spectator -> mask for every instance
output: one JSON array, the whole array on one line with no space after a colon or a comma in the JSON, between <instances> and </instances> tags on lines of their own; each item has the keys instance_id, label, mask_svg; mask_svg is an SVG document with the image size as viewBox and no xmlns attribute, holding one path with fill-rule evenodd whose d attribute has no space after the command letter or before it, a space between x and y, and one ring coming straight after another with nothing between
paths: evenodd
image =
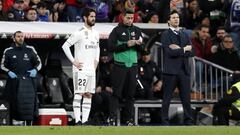
<instances>
[{"instance_id":1,"label":"spectator","mask_svg":"<svg viewBox=\"0 0 240 135\"><path fill-rule=\"evenodd\" d=\"M109 1L105 0L95 0L94 2L90 1L91 2L88 2L87 6L91 8L95 9L97 14L96 15L96 21L99 22L108 22L109 20L108 13L109 15L109 6L107 2Z\"/></svg>"},{"instance_id":2,"label":"spectator","mask_svg":"<svg viewBox=\"0 0 240 135\"><path fill-rule=\"evenodd\" d=\"M31 8L26 11L25 20L28 21L33 21L31 22L35 21L38 21L37 10L33 8Z\"/></svg>"},{"instance_id":3,"label":"spectator","mask_svg":"<svg viewBox=\"0 0 240 135\"><path fill-rule=\"evenodd\" d=\"M182 14L182 12L181 12L184 7L184 3L185 5L184 0L170 0L170 9L171 11L176 10L181 16Z\"/></svg>"},{"instance_id":4,"label":"spectator","mask_svg":"<svg viewBox=\"0 0 240 135\"><path fill-rule=\"evenodd\" d=\"M210 20L212 24L215 24L211 26L210 34L213 35L216 33L216 29L220 26L222 26L224 25L226 20L226 16L225 7L228 6L226 1L229 1L227 0L199 0L200 9L204 12L203 13L208 15Z\"/></svg>"},{"instance_id":5,"label":"spectator","mask_svg":"<svg viewBox=\"0 0 240 135\"><path fill-rule=\"evenodd\" d=\"M95 85L96 87L95 80L95 72L98 65L99 57L99 33L91 27L95 25L95 20L96 14L95 10L87 8L86 8L83 13L84 22L84 26L76 31L75 33L71 35L63 45L62 47L66 55L73 65L73 75L74 93L73 108L75 119L75 121L76 125L89 124L88 119L91 107L92 97L93 93L95 93ZM74 45L75 51L75 57L73 57L70 48L70 47Z\"/></svg>"},{"instance_id":6,"label":"spectator","mask_svg":"<svg viewBox=\"0 0 240 135\"><path fill-rule=\"evenodd\" d=\"M6 12L8 12L13 5L14 1L15 0L3 0L2 3L3 7L3 11Z\"/></svg>"},{"instance_id":7,"label":"spectator","mask_svg":"<svg viewBox=\"0 0 240 135\"><path fill-rule=\"evenodd\" d=\"M213 62L223 67L231 70L235 72L238 72L240 69L240 59L238 56L237 50L234 46L234 43L232 38L230 34L229 36L228 34L224 36L221 43L220 42L220 46L217 52L213 54L212 58L212 62ZM226 85L227 87L226 81L231 82L231 78L229 77L224 73L220 73L220 71L218 70L212 73L216 73L216 75L213 75L213 78L217 80L218 80L218 84L222 83L223 84L223 88L227 88ZM224 81L223 82L220 78L220 74L221 75L225 76L223 78Z\"/></svg>"},{"instance_id":8,"label":"spectator","mask_svg":"<svg viewBox=\"0 0 240 135\"><path fill-rule=\"evenodd\" d=\"M121 14L123 12L124 8L124 3L121 1L114 1L112 4L112 11L110 12L109 19L110 17L110 22L117 22L115 21L117 17L117 15L118 17L120 13Z\"/></svg>"},{"instance_id":9,"label":"spectator","mask_svg":"<svg viewBox=\"0 0 240 135\"><path fill-rule=\"evenodd\" d=\"M142 22L142 18L141 17L138 13L139 12L135 12L136 10L136 6L135 2L131 0L127 0L126 2L125 0L125 4L124 9L127 10L132 10L133 13L134 11L134 18L133 22L135 23L140 22ZM117 17L116 15L115 22L117 22L121 23L123 20L122 21L124 14L124 13L119 14Z\"/></svg>"},{"instance_id":10,"label":"spectator","mask_svg":"<svg viewBox=\"0 0 240 135\"><path fill-rule=\"evenodd\" d=\"M177 11L174 10L170 12L169 17L168 23L170 28L164 31L161 36L161 41L163 45L164 58L163 63L164 66L163 71L163 84L162 88L163 92L162 113L162 125L169 125L169 118L168 114L170 103L172 96L173 93L176 87L178 87L180 96L180 98L182 102L184 113L184 124L187 125L192 125L193 123L193 118L191 113L190 96L190 90L191 92L190 83L190 69L189 58L194 56L191 43L189 36L183 31L179 29L179 25L180 21L179 14Z\"/></svg>"},{"instance_id":11,"label":"spectator","mask_svg":"<svg viewBox=\"0 0 240 135\"><path fill-rule=\"evenodd\" d=\"M200 22L200 25L205 25L209 27L209 30L211 26L211 22L209 16L206 15L205 14ZM198 27L197 25L196 29Z\"/></svg>"},{"instance_id":12,"label":"spectator","mask_svg":"<svg viewBox=\"0 0 240 135\"><path fill-rule=\"evenodd\" d=\"M234 83L229 90L228 88L224 94L224 97L221 99L214 105L212 113L213 115L213 125L229 125L229 119L238 120L240 120L240 109L239 105L240 101L239 98L240 100L240 75L238 74L234 74L233 79L234 79Z\"/></svg>"},{"instance_id":13,"label":"spectator","mask_svg":"<svg viewBox=\"0 0 240 135\"><path fill-rule=\"evenodd\" d=\"M24 5L24 1L22 0L14 0L14 3L10 10L9 10L7 14L8 18L8 21L24 21L24 15L25 17L23 9L25 7L23 7Z\"/></svg>"},{"instance_id":14,"label":"spectator","mask_svg":"<svg viewBox=\"0 0 240 135\"><path fill-rule=\"evenodd\" d=\"M199 27L198 25L195 35L193 35L192 40L191 38L192 42L192 43L195 49L195 55L198 57L209 60L212 54L211 50L212 44L209 33L209 27L205 25L200 25Z\"/></svg>"},{"instance_id":15,"label":"spectator","mask_svg":"<svg viewBox=\"0 0 240 135\"><path fill-rule=\"evenodd\" d=\"M137 79L136 81L137 69L137 52L141 51L143 50L142 41L142 36L140 28L133 25L134 13L132 10L126 10L123 14L122 18L123 22L118 24L112 31L109 36L108 41L109 51L113 53L114 64L112 72L112 83L113 95L111 96L110 109L110 125L116 125L117 111L119 107L119 101L125 99L125 114L123 118L125 118L126 124L130 126L134 125L133 120L133 112L134 94L135 94Z\"/></svg>"},{"instance_id":16,"label":"spectator","mask_svg":"<svg viewBox=\"0 0 240 135\"><path fill-rule=\"evenodd\" d=\"M152 99L153 97L153 93L152 89L154 78L156 76L159 81L161 78L161 74L160 69L157 65L156 63L151 60L150 52L149 50L145 50L142 54L141 58L138 63L138 77L140 82L143 87L142 89L139 85L138 85L135 98L138 99Z\"/></svg>"},{"instance_id":17,"label":"spectator","mask_svg":"<svg viewBox=\"0 0 240 135\"><path fill-rule=\"evenodd\" d=\"M234 47L234 43L232 38L230 34L229 36L228 34L224 36L220 45L221 47L221 49L216 52L212 57L213 62L226 68L235 71L240 70L240 58L238 56L236 48Z\"/></svg>"},{"instance_id":18,"label":"spectator","mask_svg":"<svg viewBox=\"0 0 240 135\"><path fill-rule=\"evenodd\" d=\"M58 20L56 21L61 22L68 22L68 18L67 13L66 3L64 2L57 2L59 3L55 3L54 6L54 11L55 9L58 13Z\"/></svg>"},{"instance_id":19,"label":"spectator","mask_svg":"<svg viewBox=\"0 0 240 135\"><path fill-rule=\"evenodd\" d=\"M10 118L18 120L25 121L27 125L31 125L31 122L36 118L38 109L37 106L37 98L35 80L37 73L41 68L41 61L34 48L25 44L24 39L24 34L20 31L16 31L13 35L13 39L14 43L9 48L5 49L2 59L1 64L1 69L8 73L8 78L6 86L6 98L10 105ZM27 84L21 84L25 82L27 81Z\"/></svg>"},{"instance_id":20,"label":"spectator","mask_svg":"<svg viewBox=\"0 0 240 135\"><path fill-rule=\"evenodd\" d=\"M139 9L135 11L138 12L142 19L144 23L147 23L148 18L147 18L150 13L155 12L158 10L154 7L156 6L155 0L142 0L144 1L140 1L136 2L136 4L139 8Z\"/></svg>"},{"instance_id":21,"label":"spectator","mask_svg":"<svg viewBox=\"0 0 240 135\"><path fill-rule=\"evenodd\" d=\"M211 50L212 53L216 53L218 49L223 49L221 45L219 44L222 43L223 37L227 34L225 28L223 27L218 27L216 33L216 35L212 38L212 42L213 44Z\"/></svg>"},{"instance_id":22,"label":"spectator","mask_svg":"<svg viewBox=\"0 0 240 135\"><path fill-rule=\"evenodd\" d=\"M6 21L6 14L3 10L3 2L2 1L4 0L0 0L0 21Z\"/></svg>"},{"instance_id":23,"label":"spectator","mask_svg":"<svg viewBox=\"0 0 240 135\"><path fill-rule=\"evenodd\" d=\"M168 18L167 15L169 14L170 10L170 5L169 7L170 3L170 0L160 0L159 3L159 10L157 12L159 16L159 22L162 23L166 23L168 19L166 18Z\"/></svg>"},{"instance_id":24,"label":"spectator","mask_svg":"<svg viewBox=\"0 0 240 135\"><path fill-rule=\"evenodd\" d=\"M230 7L231 7L230 10L230 15L229 19L230 27L232 30L233 31L238 32L240 29L240 12L239 8L240 0L232 0L232 3Z\"/></svg>"},{"instance_id":25,"label":"spectator","mask_svg":"<svg viewBox=\"0 0 240 135\"><path fill-rule=\"evenodd\" d=\"M83 20L83 18L81 18L81 15L86 4L85 5L85 0L83 0L83 2L80 1L82 0L66 0L67 10L68 18L70 22L82 22Z\"/></svg>"},{"instance_id":26,"label":"spectator","mask_svg":"<svg viewBox=\"0 0 240 135\"><path fill-rule=\"evenodd\" d=\"M191 40L194 47L195 55L195 56L199 57L203 59L210 60L211 58L212 53L211 50L212 44L209 33L209 27L206 25L200 25L199 27L198 25L196 32L195 30L195 35L193 36ZM200 88L200 82L202 82L204 81L199 79L202 78L202 79L204 78L200 76L204 73L203 72L204 68L202 62L198 61L197 60L195 64L196 82L196 89L199 90Z\"/></svg>"},{"instance_id":27,"label":"spectator","mask_svg":"<svg viewBox=\"0 0 240 135\"><path fill-rule=\"evenodd\" d=\"M184 26L188 29L192 29L192 30L200 24L203 17L203 14L202 9L201 11L198 4L198 0L189 0L188 3L188 7L185 9L183 10L187 10L185 12L183 11L184 14L183 15Z\"/></svg>"},{"instance_id":28,"label":"spectator","mask_svg":"<svg viewBox=\"0 0 240 135\"><path fill-rule=\"evenodd\" d=\"M24 0L23 9L23 10L27 10L29 8L30 0Z\"/></svg>"},{"instance_id":29,"label":"spectator","mask_svg":"<svg viewBox=\"0 0 240 135\"><path fill-rule=\"evenodd\" d=\"M153 13L149 13L147 19L147 23L159 23L159 17L157 13L155 12L151 12Z\"/></svg>"},{"instance_id":30,"label":"spectator","mask_svg":"<svg viewBox=\"0 0 240 135\"><path fill-rule=\"evenodd\" d=\"M30 9L31 8L35 8L36 9L39 2L40 4L41 0L31 0L29 4Z\"/></svg>"},{"instance_id":31,"label":"spectator","mask_svg":"<svg viewBox=\"0 0 240 135\"><path fill-rule=\"evenodd\" d=\"M37 5L38 19L39 21L44 22L48 22L49 21L49 17L50 13L48 9L47 10L47 6L46 3L42 2L39 2Z\"/></svg>"}]
</instances>

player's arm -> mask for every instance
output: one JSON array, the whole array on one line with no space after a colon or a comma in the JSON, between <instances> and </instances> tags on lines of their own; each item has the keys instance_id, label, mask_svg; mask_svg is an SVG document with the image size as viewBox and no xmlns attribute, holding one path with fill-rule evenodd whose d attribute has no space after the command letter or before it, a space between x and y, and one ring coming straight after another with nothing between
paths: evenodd
<instances>
[{"instance_id":1,"label":"player's arm","mask_svg":"<svg viewBox=\"0 0 240 135\"><path fill-rule=\"evenodd\" d=\"M65 54L69 60L73 63L75 59L74 58L71 52L70 48L72 45L67 41L63 44L62 48Z\"/></svg>"},{"instance_id":2,"label":"player's arm","mask_svg":"<svg viewBox=\"0 0 240 135\"><path fill-rule=\"evenodd\" d=\"M73 65L79 69L83 68L82 67L82 63L78 62L80 61L75 60L71 52L70 48L72 45L66 41L62 47L63 50L68 59L70 60Z\"/></svg>"}]
</instances>

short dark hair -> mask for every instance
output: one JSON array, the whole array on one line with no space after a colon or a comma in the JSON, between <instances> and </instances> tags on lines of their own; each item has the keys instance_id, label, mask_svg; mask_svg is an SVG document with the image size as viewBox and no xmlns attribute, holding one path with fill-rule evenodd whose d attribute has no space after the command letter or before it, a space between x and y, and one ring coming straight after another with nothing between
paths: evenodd
<instances>
[{"instance_id":1,"label":"short dark hair","mask_svg":"<svg viewBox=\"0 0 240 135\"><path fill-rule=\"evenodd\" d=\"M15 33L14 31L13 38L15 38L17 33L24 33L21 31L16 31Z\"/></svg>"},{"instance_id":2,"label":"short dark hair","mask_svg":"<svg viewBox=\"0 0 240 135\"><path fill-rule=\"evenodd\" d=\"M217 28L217 32L218 30L222 30L226 31L226 28L224 26L220 26Z\"/></svg>"},{"instance_id":3,"label":"short dark hair","mask_svg":"<svg viewBox=\"0 0 240 135\"><path fill-rule=\"evenodd\" d=\"M97 13L96 12L94 9L90 8L86 8L83 10L82 17L84 20L84 16L87 17L89 16L91 12Z\"/></svg>"},{"instance_id":4,"label":"short dark hair","mask_svg":"<svg viewBox=\"0 0 240 135\"><path fill-rule=\"evenodd\" d=\"M135 10L134 12L134 9L125 9L123 12L124 17L126 14L134 14Z\"/></svg>"},{"instance_id":5,"label":"short dark hair","mask_svg":"<svg viewBox=\"0 0 240 135\"><path fill-rule=\"evenodd\" d=\"M171 13L168 14L168 20L170 20L170 16L176 13L176 15L177 13L180 18L180 15L178 11L177 10L173 10L169 12Z\"/></svg>"},{"instance_id":6,"label":"short dark hair","mask_svg":"<svg viewBox=\"0 0 240 135\"><path fill-rule=\"evenodd\" d=\"M208 28L209 30L209 26L204 24L201 24L197 26L197 30L201 30L203 28Z\"/></svg>"},{"instance_id":7,"label":"short dark hair","mask_svg":"<svg viewBox=\"0 0 240 135\"><path fill-rule=\"evenodd\" d=\"M26 10L26 14L27 13L32 10L36 11L37 14L37 9L35 8L29 8Z\"/></svg>"},{"instance_id":8,"label":"short dark hair","mask_svg":"<svg viewBox=\"0 0 240 135\"><path fill-rule=\"evenodd\" d=\"M47 8L47 4L46 3L41 1L41 3L40 1L37 5L37 9L42 8Z\"/></svg>"},{"instance_id":9,"label":"short dark hair","mask_svg":"<svg viewBox=\"0 0 240 135\"><path fill-rule=\"evenodd\" d=\"M229 38L233 39L231 35L230 34L226 34L223 38L224 41L225 38Z\"/></svg>"}]
</instances>

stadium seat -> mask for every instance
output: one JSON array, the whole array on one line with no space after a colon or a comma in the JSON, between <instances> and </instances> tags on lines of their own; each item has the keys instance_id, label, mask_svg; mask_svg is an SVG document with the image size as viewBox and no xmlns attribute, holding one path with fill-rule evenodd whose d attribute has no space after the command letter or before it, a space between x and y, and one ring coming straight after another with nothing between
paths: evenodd
<instances>
[{"instance_id":1,"label":"stadium seat","mask_svg":"<svg viewBox=\"0 0 240 135\"><path fill-rule=\"evenodd\" d=\"M53 59L49 60L45 70L45 74L44 79L45 77L45 82L46 90L48 94L48 102L42 106L47 107L55 107L55 108L59 107L64 108L67 110L72 110L72 107L73 93L69 84L70 84L69 82L70 78L63 72L62 67L61 61L57 59Z\"/></svg>"},{"instance_id":2,"label":"stadium seat","mask_svg":"<svg viewBox=\"0 0 240 135\"><path fill-rule=\"evenodd\" d=\"M0 77L0 100L4 98L3 96L6 84L7 78L6 76L5 78L5 76L1 74Z\"/></svg>"}]
</instances>

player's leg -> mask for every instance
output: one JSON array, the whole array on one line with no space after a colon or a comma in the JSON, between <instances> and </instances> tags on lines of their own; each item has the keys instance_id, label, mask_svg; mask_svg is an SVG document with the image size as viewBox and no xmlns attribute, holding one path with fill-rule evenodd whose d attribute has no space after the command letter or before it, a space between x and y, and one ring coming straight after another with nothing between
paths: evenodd
<instances>
[{"instance_id":1,"label":"player's leg","mask_svg":"<svg viewBox=\"0 0 240 135\"><path fill-rule=\"evenodd\" d=\"M82 110L82 122L85 123L88 121L89 116L91 108L92 98L92 93L95 93L95 87L96 83L95 80L95 76L89 76L88 75L87 80L85 87L85 93L83 95Z\"/></svg>"},{"instance_id":2,"label":"player's leg","mask_svg":"<svg viewBox=\"0 0 240 135\"><path fill-rule=\"evenodd\" d=\"M77 72L73 72L73 76L74 92L73 106L73 110L75 118L75 122L77 125L81 125L82 121L81 120L81 106L82 98L82 94L80 94L81 90L80 92L79 85L79 74L78 76L79 73Z\"/></svg>"},{"instance_id":3,"label":"player's leg","mask_svg":"<svg viewBox=\"0 0 240 135\"><path fill-rule=\"evenodd\" d=\"M86 123L88 120L91 108L92 96L92 94L90 93L86 93L83 95L82 110L82 123Z\"/></svg>"},{"instance_id":4,"label":"player's leg","mask_svg":"<svg viewBox=\"0 0 240 135\"><path fill-rule=\"evenodd\" d=\"M81 105L82 95L78 93L77 92L74 96L73 105L73 110L75 118L75 123L77 124L81 124L82 123L81 120Z\"/></svg>"}]
</instances>

